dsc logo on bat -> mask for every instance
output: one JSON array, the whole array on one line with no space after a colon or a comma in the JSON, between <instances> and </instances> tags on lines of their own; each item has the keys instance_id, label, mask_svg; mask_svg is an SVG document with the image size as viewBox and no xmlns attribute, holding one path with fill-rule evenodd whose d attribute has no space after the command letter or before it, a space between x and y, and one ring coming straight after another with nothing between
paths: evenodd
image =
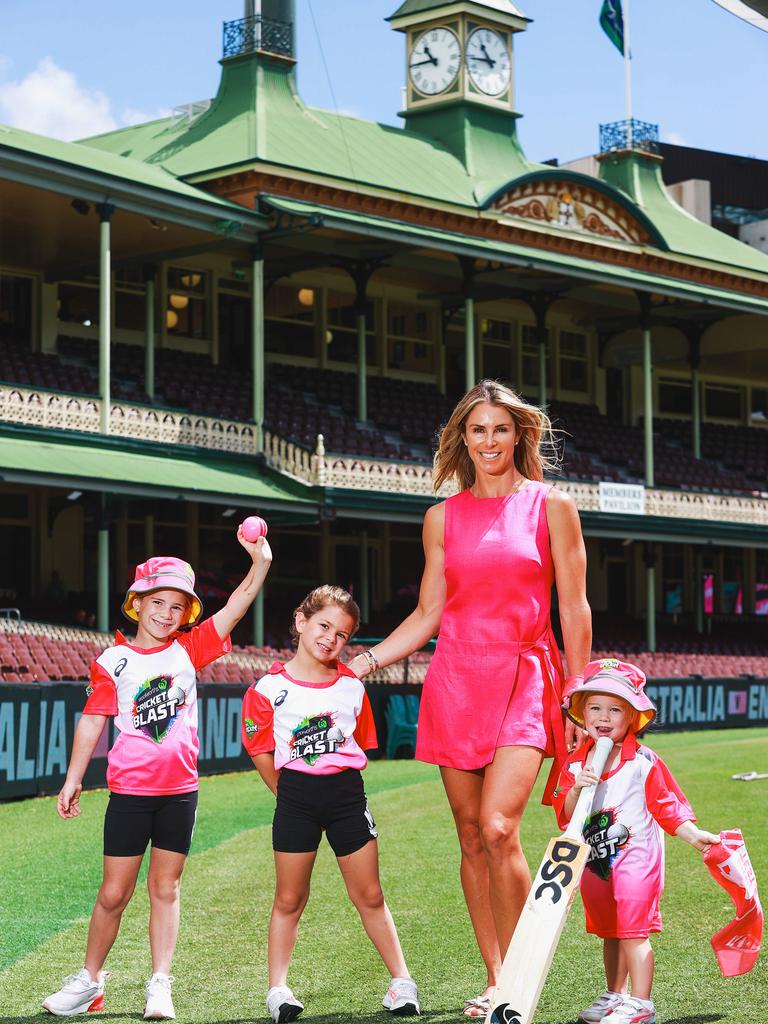
<instances>
[{"instance_id":1,"label":"dsc logo on bat","mask_svg":"<svg viewBox=\"0 0 768 1024\"><path fill-rule=\"evenodd\" d=\"M534 883L532 895L534 901L545 899L554 904L558 903L574 881L576 865L580 852L585 848L583 844L565 839L555 839L551 843Z\"/></svg>"}]
</instances>

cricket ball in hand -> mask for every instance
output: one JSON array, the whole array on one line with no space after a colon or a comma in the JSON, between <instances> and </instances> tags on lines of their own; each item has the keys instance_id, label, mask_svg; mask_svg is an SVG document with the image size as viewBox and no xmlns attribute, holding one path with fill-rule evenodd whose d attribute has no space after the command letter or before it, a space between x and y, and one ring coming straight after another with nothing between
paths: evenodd
<instances>
[{"instance_id":1,"label":"cricket ball in hand","mask_svg":"<svg viewBox=\"0 0 768 1024\"><path fill-rule=\"evenodd\" d=\"M242 522L241 527L244 538L249 542L255 542L261 537L266 536L268 529L267 525L264 519L258 516L249 516Z\"/></svg>"}]
</instances>

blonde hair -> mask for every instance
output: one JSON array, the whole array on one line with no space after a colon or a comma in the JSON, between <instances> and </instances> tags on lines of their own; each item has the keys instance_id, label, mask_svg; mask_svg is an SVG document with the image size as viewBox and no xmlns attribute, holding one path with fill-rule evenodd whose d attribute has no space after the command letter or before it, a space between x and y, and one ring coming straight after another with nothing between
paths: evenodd
<instances>
[{"instance_id":1,"label":"blonde hair","mask_svg":"<svg viewBox=\"0 0 768 1024\"><path fill-rule=\"evenodd\" d=\"M299 634L296 628L296 616L300 612L305 618L309 618L326 607L331 606L339 607L354 620L354 625L351 631L350 638L357 630L360 620L360 611L359 607L351 595L342 587L327 584L316 588L308 594L293 612L290 628L290 633L294 643L298 644Z\"/></svg>"},{"instance_id":2,"label":"blonde hair","mask_svg":"<svg viewBox=\"0 0 768 1024\"><path fill-rule=\"evenodd\" d=\"M558 472L559 461L550 419L542 409L526 402L519 394L497 381L486 379L473 386L458 402L441 432L433 468L433 486L436 493L448 480L455 479L461 491L470 487L475 481L475 469L464 441L467 418L477 404L486 403L504 408L508 411L514 423L517 439L514 457L515 467L528 480L542 481L545 473Z\"/></svg>"}]
</instances>

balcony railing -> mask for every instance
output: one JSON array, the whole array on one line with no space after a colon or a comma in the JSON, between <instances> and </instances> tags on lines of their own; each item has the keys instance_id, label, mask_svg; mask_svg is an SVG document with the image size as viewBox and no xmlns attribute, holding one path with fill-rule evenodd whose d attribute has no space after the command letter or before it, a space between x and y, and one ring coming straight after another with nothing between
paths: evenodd
<instances>
[{"instance_id":1,"label":"balcony railing","mask_svg":"<svg viewBox=\"0 0 768 1024\"><path fill-rule=\"evenodd\" d=\"M308 486L426 497L433 497L431 465L421 463L351 454L326 452L321 434L314 451L273 432L264 431L264 459L271 468ZM110 435L159 444L218 451L253 458L259 453L254 424L116 400L110 404ZM0 422L66 432L99 435L101 399L0 382ZM645 491L645 515L667 518L768 526L768 498L761 495L720 494L671 488L650 488ZM580 511L600 511L599 483L563 480L557 486L571 495ZM438 495L447 498L456 489L447 484Z\"/></svg>"},{"instance_id":2,"label":"balcony railing","mask_svg":"<svg viewBox=\"0 0 768 1024\"><path fill-rule=\"evenodd\" d=\"M600 149L601 153L633 149L655 154L659 154L659 129L658 125L638 120L634 119L614 122L600 125Z\"/></svg>"},{"instance_id":3,"label":"balcony railing","mask_svg":"<svg viewBox=\"0 0 768 1024\"><path fill-rule=\"evenodd\" d=\"M290 23L267 18L261 15L256 15L250 17L223 23L223 58L229 58L256 51L264 51L292 58L294 54L293 27Z\"/></svg>"}]
</instances>

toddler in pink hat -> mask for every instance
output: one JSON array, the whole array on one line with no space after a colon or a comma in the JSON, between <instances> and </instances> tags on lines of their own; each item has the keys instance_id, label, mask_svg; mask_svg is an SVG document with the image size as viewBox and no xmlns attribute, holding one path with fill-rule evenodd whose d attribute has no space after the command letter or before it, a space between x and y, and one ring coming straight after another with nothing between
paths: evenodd
<instances>
[{"instance_id":1,"label":"toddler in pink hat","mask_svg":"<svg viewBox=\"0 0 768 1024\"><path fill-rule=\"evenodd\" d=\"M152 847L147 881L150 901L152 973L145 990L144 1019L174 1019L170 972L178 928L180 879L190 847L197 806L198 725L196 672L231 650L230 633L251 606L266 577L272 557L265 537L249 543L239 528L237 538L251 560L250 568L223 608L199 625L203 605L195 590L195 574L188 562L173 556L154 556L136 567L135 576L122 605L123 614L136 625L136 637L129 642L118 632L116 645L103 652L92 665L87 703L76 729L68 774L56 802L59 815L66 820L78 816L83 775L109 718L113 716L117 735L108 755L107 783L110 794L104 825L103 882L92 914L83 968L41 1004L54 1015L71 1016L104 1008L105 961L118 933L122 913L131 898L147 846Z\"/></svg>"},{"instance_id":2,"label":"toddler in pink hat","mask_svg":"<svg viewBox=\"0 0 768 1024\"><path fill-rule=\"evenodd\" d=\"M581 788L597 783L592 812L584 827L584 838L592 850L581 884L587 931L603 938L607 990L579 1015L586 1024L655 1024L656 1018L651 992L655 962L648 935L661 930L659 903L664 885L663 831L678 836L704 853L721 838L696 827L693 810L661 758L637 738L652 723L657 711L645 691L646 677L637 666L612 658L592 662L584 669L584 678L567 699L568 716L588 734L584 743L566 758L552 799L561 827L567 826ZM596 740L608 736L614 745L600 780L590 766Z\"/></svg>"}]
</instances>

